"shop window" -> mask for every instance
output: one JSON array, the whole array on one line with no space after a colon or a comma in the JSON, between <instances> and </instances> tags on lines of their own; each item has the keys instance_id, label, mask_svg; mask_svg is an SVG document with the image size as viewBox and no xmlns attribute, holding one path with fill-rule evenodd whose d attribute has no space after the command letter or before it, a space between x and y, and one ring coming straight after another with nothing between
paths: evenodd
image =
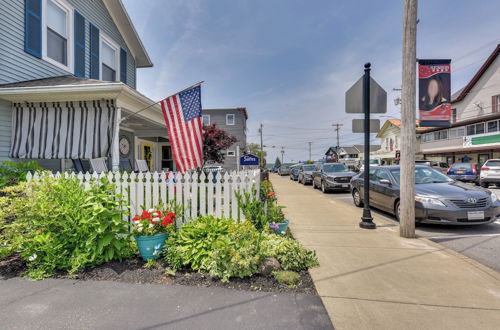
<instances>
[{"instance_id":1,"label":"shop window","mask_svg":"<svg viewBox=\"0 0 500 330\"><path fill-rule=\"evenodd\" d=\"M475 125L476 127L475 135L476 134L481 134L485 133L485 123L479 123Z\"/></svg>"},{"instance_id":2,"label":"shop window","mask_svg":"<svg viewBox=\"0 0 500 330\"><path fill-rule=\"evenodd\" d=\"M498 121L489 121L487 124L488 133L493 132L497 132L498 130Z\"/></svg>"},{"instance_id":3,"label":"shop window","mask_svg":"<svg viewBox=\"0 0 500 330\"><path fill-rule=\"evenodd\" d=\"M469 135L473 135L477 134L475 132L475 125L468 125L467 128L467 133L468 137Z\"/></svg>"}]
</instances>

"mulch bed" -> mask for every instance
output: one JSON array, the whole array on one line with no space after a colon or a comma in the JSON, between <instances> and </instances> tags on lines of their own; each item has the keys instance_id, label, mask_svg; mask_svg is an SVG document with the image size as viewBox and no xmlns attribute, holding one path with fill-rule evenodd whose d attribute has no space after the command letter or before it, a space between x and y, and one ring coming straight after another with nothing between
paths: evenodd
<instances>
[{"instance_id":1,"label":"mulch bed","mask_svg":"<svg viewBox=\"0 0 500 330\"><path fill-rule=\"evenodd\" d=\"M253 291L274 292L301 293L317 295L314 284L308 272L304 271L300 272L301 281L296 287L292 288L287 285L277 282L272 275L266 276L258 274L245 278L233 278L228 282L225 283L207 274L185 270L177 271L174 276L166 274L165 270L168 265L159 260L153 267L149 268L144 267L145 263L141 258L135 258L122 261L112 261L80 272L71 277L66 274L60 274L53 277L56 278L69 278L83 280L104 280L143 284L145 283L164 284L168 285L173 284L206 287L219 287L231 289ZM19 256L16 255L0 260L0 279L6 279L23 275L25 268L25 264Z\"/></svg>"}]
</instances>

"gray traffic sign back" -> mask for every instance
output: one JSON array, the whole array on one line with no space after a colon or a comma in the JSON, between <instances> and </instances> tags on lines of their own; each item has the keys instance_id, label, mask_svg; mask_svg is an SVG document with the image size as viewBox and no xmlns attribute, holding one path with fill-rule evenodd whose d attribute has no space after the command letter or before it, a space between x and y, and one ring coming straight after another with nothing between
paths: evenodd
<instances>
[{"instance_id":1,"label":"gray traffic sign back","mask_svg":"<svg viewBox=\"0 0 500 330\"><path fill-rule=\"evenodd\" d=\"M364 133L364 119L353 119L352 122L352 133ZM378 119L370 119L370 133L378 133L380 129L380 120Z\"/></svg>"},{"instance_id":2,"label":"gray traffic sign back","mask_svg":"<svg viewBox=\"0 0 500 330\"><path fill-rule=\"evenodd\" d=\"M345 107L346 113L363 113L363 76L345 93ZM374 79L370 77L370 113L387 113L387 93Z\"/></svg>"}]
</instances>

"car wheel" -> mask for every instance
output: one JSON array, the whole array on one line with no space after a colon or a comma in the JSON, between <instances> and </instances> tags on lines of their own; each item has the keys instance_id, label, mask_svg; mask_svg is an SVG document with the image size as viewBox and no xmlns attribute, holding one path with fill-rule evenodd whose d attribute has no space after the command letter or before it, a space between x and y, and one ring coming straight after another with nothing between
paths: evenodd
<instances>
[{"instance_id":1,"label":"car wheel","mask_svg":"<svg viewBox=\"0 0 500 330\"><path fill-rule=\"evenodd\" d=\"M397 202L394 209L394 215L395 215L398 222L400 221L400 203L398 200Z\"/></svg>"},{"instance_id":2,"label":"car wheel","mask_svg":"<svg viewBox=\"0 0 500 330\"><path fill-rule=\"evenodd\" d=\"M327 189L325 184L323 180L321 183L321 190L323 193L327 193Z\"/></svg>"},{"instance_id":3,"label":"car wheel","mask_svg":"<svg viewBox=\"0 0 500 330\"><path fill-rule=\"evenodd\" d=\"M490 186L488 185L490 184L481 182L480 185L482 188L487 188Z\"/></svg>"},{"instance_id":4,"label":"car wheel","mask_svg":"<svg viewBox=\"0 0 500 330\"><path fill-rule=\"evenodd\" d=\"M352 194L353 196L354 205L358 207L362 207L363 205L363 203L361 199L360 192L356 189L354 189Z\"/></svg>"}]
</instances>

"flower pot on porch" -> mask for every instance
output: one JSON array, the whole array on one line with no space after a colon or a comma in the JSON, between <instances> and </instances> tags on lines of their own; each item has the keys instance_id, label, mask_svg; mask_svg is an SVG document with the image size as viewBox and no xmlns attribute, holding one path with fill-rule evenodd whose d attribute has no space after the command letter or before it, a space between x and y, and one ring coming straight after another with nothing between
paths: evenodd
<instances>
[{"instance_id":1,"label":"flower pot on porch","mask_svg":"<svg viewBox=\"0 0 500 330\"><path fill-rule=\"evenodd\" d=\"M155 260L159 257L164 245L166 240L168 237L168 233L160 233L162 234L157 234L150 236L135 236L135 237L140 254L143 260Z\"/></svg>"},{"instance_id":2,"label":"flower pot on porch","mask_svg":"<svg viewBox=\"0 0 500 330\"><path fill-rule=\"evenodd\" d=\"M282 223L275 223L269 224L269 228L273 231L280 235L284 235L287 231L289 222L288 220L284 220L286 221Z\"/></svg>"}]
</instances>

